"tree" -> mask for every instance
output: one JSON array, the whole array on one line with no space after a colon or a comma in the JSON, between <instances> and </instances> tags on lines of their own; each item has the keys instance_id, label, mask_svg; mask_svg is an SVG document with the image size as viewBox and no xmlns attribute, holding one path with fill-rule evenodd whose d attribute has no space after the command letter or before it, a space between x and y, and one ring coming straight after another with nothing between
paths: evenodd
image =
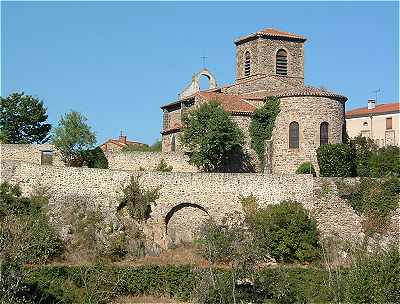
<instances>
[{"instance_id":1,"label":"tree","mask_svg":"<svg viewBox=\"0 0 400 304\"><path fill-rule=\"evenodd\" d=\"M47 109L43 106L43 102L29 95L24 95L24 92L19 93L15 92L6 97L0 97L0 141L4 143L20 144L43 143L47 142L49 138L48 134L51 128L51 125L45 122L49 116L45 113Z\"/></svg>"},{"instance_id":2,"label":"tree","mask_svg":"<svg viewBox=\"0 0 400 304\"><path fill-rule=\"evenodd\" d=\"M364 137L360 135L348 141L353 151L355 159L355 163L357 174L357 176L364 176L362 177L370 176L369 160L373 154L377 151L378 148L372 139Z\"/></svg>"},{"instance_id":3,"label":"tree","mask_svg":"<svg viewBox=\"0 0 400 304\"><path fill-rule=\"evenodd\" d=\"M217 101L210 101L212 102L202 104L199 107L183 117L183 122L184 126L181 139L183 146L187 150L190 157L190 162L205 171L222 171L230 162L234 157L242 153L243 138L243 134L235 122L231 120L229 114L223 110Z\"/></svg>"},{"instance_id":4,"label":"tree","mask_svg":"<svg viewBox=\"0 0 400 304\"><path fill-rule=\"evenodd\" d=\"M68 166L74 166L78 163L83 151L92 148L96 141L96 136L91 130L90 126L86 124L87 118L78 112L72 111L61 117L58 127L54 129L52 141L55 146L61 151L63 160Z\"/></svg>"},{"instance_id":5,"label":"tree","mask_svg":"<svg viewBox=\"0 0 400 304\"><path fill-rule=\"evenodd\" d=\"M351 177L356 176L355 160L354 151L349 145L345 144L325 144L320 146L317 150L317 154L318 164L320 168L320 176L329 177Z\"/></svg>"},{"instance_id":6,"label":"tree","mask_svg":"<svg viewBox=\"0 0 400 304\"><path fill-rule=\"evenodd\" d=\"M268 97L265 103L262 107L255 110L253 114L249 129L251 140L251 146L255 151L258 157L262 167L264 166L265 156L265 141L271 138L273 129L275 125L275 120L280 110L279 107L280 102L278 98L274 97Z\"/></svg>"}]
</instances>

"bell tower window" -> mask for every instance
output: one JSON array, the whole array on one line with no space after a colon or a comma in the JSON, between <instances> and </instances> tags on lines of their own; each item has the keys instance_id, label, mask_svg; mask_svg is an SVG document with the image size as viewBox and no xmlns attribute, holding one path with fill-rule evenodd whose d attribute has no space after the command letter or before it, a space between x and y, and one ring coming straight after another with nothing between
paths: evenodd
<instances>
[{"instance_id":1,"label":"bell tower window","mask_svg":"<svg viewBox=\"0 0 400 304\"><path fill-rule=\"evenodd\" d=\"M276 55L276 74L281 75L287 75L287 70L288 72L287 65L287 52L283 49L279 49Z\"/></svg>"},{"instance_id":2,"label":"bell tower window","mask_svg":"<svg viewBox=\"0 0 400 304\"><path fill-rule=\"evenodd\" d=\"M247 50L245 54L244 67L244 75L246 76L250 76L251 68L251 58L249 50L248 52Z\"/></svg>"}]
</instances>

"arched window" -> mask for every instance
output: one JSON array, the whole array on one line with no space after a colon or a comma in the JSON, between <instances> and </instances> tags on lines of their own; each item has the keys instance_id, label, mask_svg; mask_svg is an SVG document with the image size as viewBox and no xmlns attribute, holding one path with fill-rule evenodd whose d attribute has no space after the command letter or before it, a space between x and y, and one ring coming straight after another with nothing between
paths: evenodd
<instances>
[{"instance_id":1,"label":"arched window","mask_svg":"<svg viewBox=\"0 0 400 304\"><path fill-rule=\"evenodd\" d=\"M299 147L299 123L294 121L290 123L289 128L289 148L296 149L300 148Z\"/></svg>"},{"instance_id":2,"label":"arched window","mask_svg":"<svg viewBox=\"0 0 400 304\"><path fill-rule=\"evenodd\" d=\"M175 134L172 135L171 144L171 152L175 152L176 150L176 143Z\"/></svg>"},{"instance_id":3,"label":"arched window","mask_svg":"<svg viewBox=\"0 0 400 304\"><path fill-rule=\"evenodd\" d=\"M322 122L320 126L320 145L328 144L329 140L328 130L329 128L329 124L326 122Z\"/></svg>"},{"instance_id":4,"label":"arched window","mask_svg":"<svg viewBox=\"0 0 400 304\"><path fill-rule=\"evenodd\" d=\"M251 71L251 58L249 50L248 52L247 50L245 54L244 67L244 74L245 76L249 76Z\"/></svg>"},{"instance_id":5,"label":"arched window","mask_svg":"<svg viewBox=\"0 0 400 304\"><path fill-rule=\"evenodd\" d=\"M281 75L287 75L287 52L283 49L279 49L276 55L276 74Z\"/></svg>"}]
</instances>

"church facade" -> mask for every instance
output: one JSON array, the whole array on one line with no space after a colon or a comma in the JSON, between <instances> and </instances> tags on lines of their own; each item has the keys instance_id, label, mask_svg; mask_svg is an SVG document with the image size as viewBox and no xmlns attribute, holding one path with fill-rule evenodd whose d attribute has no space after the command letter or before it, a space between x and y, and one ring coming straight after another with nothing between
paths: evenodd
<instances>
[{"instance_id":1,"label":"church facade","mask_svg":"<svg viewBox=\"0 0 400 304\"><path fill-rule=\"evenodd\" d=\"M253 111L263 105L269 97L274 96L280 98L280 112L277 117L271 140L267 144L266 161L267 165L265 171L274 174L293 174L302 162L310 161L318 171L316 150L321 144L332 143L341 143L345 128L345 104L347 97L323 89L304 85L304 45L306 38L302 36L273 29L265 29L233 41L236 47L236 80L233 84L219 87L213 75L206 68L193 76L191 84L182 92L177 100L161 107L163 114L162 144L163 152L177 152L182 151L179 139L179 135L182 129L182 115L201 103L216 100L227 111L243 131L246 139L245 149L253 158L255 155L250 146L249 127ZM209 78L211 87L207 90L201 91L198 84L201 76Z\"/></svg>"}]
</instances>

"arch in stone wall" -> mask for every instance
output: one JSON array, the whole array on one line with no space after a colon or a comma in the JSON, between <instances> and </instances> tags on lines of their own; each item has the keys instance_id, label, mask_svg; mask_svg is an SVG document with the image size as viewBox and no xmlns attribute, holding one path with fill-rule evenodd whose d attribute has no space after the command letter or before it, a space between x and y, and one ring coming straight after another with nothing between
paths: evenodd
<instances>
[{"instance_id":1,"label":"arch in stone wall","mask_svg":"<svg viewBox=\"0 0 400 304\"><path fill-rule=\"evenodd\" d=\"M202 223L210 217L209 212L202 206L195 203L180 203L169 210L164 219L165 227L165 233L174 244L177 244L183 242L188 242L192 241L194 236L198 231Z\"/></svg>"},{"instance_id":2,"label":"arch in stone wall","mask_svg":"<svg viewBox=\"0 0 400 304\"><path fill-rule=\"evenodd\" d=\"M209 88L207 89L213 89L217 88L217 83L216 79L208 69L204 68L199 72L193 75L192 78L191 84L184 89L180 94L180 99L182 99L192 95L200 91L200 80L201 76L202 76L206 77L209 81Z\"/></svg>"}]
</instances>

